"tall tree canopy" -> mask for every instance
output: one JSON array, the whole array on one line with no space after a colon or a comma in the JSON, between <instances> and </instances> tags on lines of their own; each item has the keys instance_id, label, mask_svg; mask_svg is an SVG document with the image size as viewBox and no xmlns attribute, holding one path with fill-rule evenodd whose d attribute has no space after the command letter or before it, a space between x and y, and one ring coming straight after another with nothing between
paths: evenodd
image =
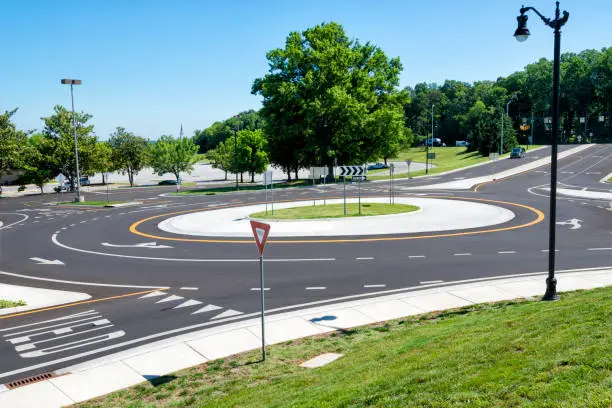
<instances>
[{"instance_id":1,"label":"tall tree canopy","mask_svg":"<svg viewBox=\"0 0 612 408\"><path fill-rule=\"evenodd\" d=\"M180 138L176 139L168 135L164 135L151 147L151 158L150 163L155 173L161 176L166 173L170 173L174 175L178 183L181 173L192 171L197 160L197 155L198 147L194 142L192 138Z\"/></svg>"},{"instance_id":2,"label":"tall tree canopy","mask_svg":"<svg viewBox=\"0 0 612 408\"><path fill-rule=\"evenodd\" d=\"M270 67L267 75L254 81L251 93L263 96L263 106L261 113L265 120L265 131L269 142L270 156L273 163L289 170L311 165L325 165L332 168L334 164L364 163L392 153L389 149L404 144L409 134L404 132L402 113L403 106L409 99L408 93L397 89L402 66L398 58L389 59L381 49L369 43L363 44L347 37L342 26L336 23L325 23L301 32L291 32L287 38L284 49L274 49L266 54ZM380 110L385 110L387 119L399 122L390 124L380 121ZM379 144L381 135L385 138L396 138L397 142Z\"/></svg>"},{"instance_id":3,"label":"tall tree canopy","mask_svg":"<svg viewBox=\"0 0 612 408\"><path fill-rule=\"evenodd\" d=\"M110 136L108 143L112 150L112 160L114 167L124 174L128 175L130 185L134 186L134 176L147 165L149 156L149 143L145 138L137 136L132 133L127 131L122 127L117 127L115 131Z\"/></svg>"},{"instance_id":4,"label":"tall tree canopy","mask_svg":"<svg viewBox=\"0 0 612 408\"><path fill-rule=\"evenodd\" d=\"M45 124L42 134L45 141L42 154L49 161L47 166L55 176L61 172L75 186L76 172L74 137L74 129L72 123L72 113L62 106L58 105L54 107L54 114L48 117L42 118ZM98 141L93 132L93 125L87 125L92 115L82 112L75 112L75 119L77 130L77 137L80 171L82 175L92 175L103 168L100 158L106 157L108 152Z\"/></svg>"},{"instance_id":5,"label":"tall tree canopy","mask_svg":"<svg viewBox=\"0 0 612 408\"><path fill-rule=\"evenodd\" d=\"M0 115L0 181L5 173L23 166L25 157L24 153L27 146L27 134L17 129L15 125L11 120L17 109L10 111L6 111ZM0 195L1 193L1 184L0 182Z\"/></svg>"}]
</instances>

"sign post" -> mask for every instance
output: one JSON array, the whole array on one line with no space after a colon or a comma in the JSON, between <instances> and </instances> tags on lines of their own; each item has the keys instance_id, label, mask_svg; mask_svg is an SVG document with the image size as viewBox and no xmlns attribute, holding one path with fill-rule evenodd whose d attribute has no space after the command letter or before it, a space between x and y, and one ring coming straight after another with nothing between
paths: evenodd
<instances>
[{"instance_id":1,"label":"sign post","mask_svg":"<svg viewBox=\"0 0 612 408\"><path fill-rule=\"evenodd\" d=\"M392 162L389 167L390 173L390 183L389 187L390 201L390 205L394 204L394 197L393 185L394 169L394 165Z\"/></svg>"},{"instance_id":2,"label":"sign post","mask_svg":"<svg viewBox=\"0 0 612 408\"><path fill-rule=\"evenodd\" d=\"M265 211L267 216L268 212L268 185L272 185L272 177L273 171L269 170L271 171L265 171L264 174L264 179L265 199L266 203L265 206Z\"/></svg>"},{"instance_id":3,"label":"sign post","mask_svg":"<svg viewBox=\"0 0 612 408\"><path fill-rule=\"evenodd\" d=\"M260 293L261 315L261 335L262 343L261 347L262 351L262 361L266 361L265 336L265 326L264 317L265 311L264 292L264 280L263 257L263 253L270 229L270 225L252 220L250 222L252 230L258 250L260 267Z\"/></svg>"},{"instance_id":4,"label":"sign post","mask_svg":"<svg viewBox=\"0 0 612 408\"><path fill-rule=\"evenodd\" d=\"M407 172L408 174L408 178L410 178L410 166L412 162L412 159L407 159L406 162L408 168Z\"/></svg>"}]
</instances>

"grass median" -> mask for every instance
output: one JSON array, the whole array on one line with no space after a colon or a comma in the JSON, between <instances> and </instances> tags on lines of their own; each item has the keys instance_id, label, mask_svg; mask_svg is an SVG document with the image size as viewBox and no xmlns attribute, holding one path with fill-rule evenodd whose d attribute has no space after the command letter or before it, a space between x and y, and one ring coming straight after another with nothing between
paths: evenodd
<instances>
[{"instance_id":1,"label":"grass median","mask_svg":"<svg viewBox=\"0 0 612 408\"><path fill-rule=\"evenodd\" d=\"M72 201L68 202L59 202L56 204L63 205L85 206L91 206L102 207L106 206L113 205L125 204L127 202L123 201L91 201L77 202Z\"/></svg>"},{"instance_id":2,"label":"grass median","mask_svg":"<svg viewBox=\"0 0 612 408\"><path fill-rule=\"evenodd\" d=\"M77 405L85 408L118 406L135 408L160 407L432 407L610 407L612 403L612 343L610 339L612 300L612 287L593 290L564 293L557 302L517 301L478 305L406 318L376 325L350 329L271 346L266 363L258 362L260 352L256 351L217 360L152 381L156 386L146 383ZM317 369L301 368L299 364L324 352L339 352L345 356L328 365Z\"/></svg>"},{"instance_id":3,"label":"grass median","mask_svg":"<svg viewBox=\"0 0 612 408\"><path fill-rule=\"evenodd\" d=\"M22 300L16 301L15 301L0 299L0 309L7 308L22 306L26 306L26 302Z\"/></svg>"},{"instance_id":4,"label":"grass median","mask_svg":"<svg viewBox=\"0 0 612 408\"><path fill-rule=\"evenodd\" d=\"M265 211L250 214L249 217L256 218L274 220L305 219L332 218L337 218L367 216L374 216L396 214L413 212L419 209L417 206L404 204L368 203L361 203L361 212L357 203L347 203L346 208L346 216L344 213L344 203L323 205L322 200L319 200L319 205L313 205L296 207L279 209L275 210L273 216L270 209L266 215Z\"/></svg>"},{"instance_id":5,"label":"grass median","mask_svg":"<svg viewBox=\"0 0 612 408\"><path fill-rule=\"evenodd\" d=\"M436 166L429 169L429 174L436 174L490 161L489 157L482 155L477 151L468 152L466 147L434 147L429 149L429 153L435 153L435 159L429 161L430 165ZM402 151L391 161L404 161L409 159L415 162L425 163L426 150L423 146ZM389 179L389 169L368 171L368 180ZM410 172L410 177L425 175L425 170ZM403 178L408 177L408 173L396 173L393 178ZM531 150L542 146L538 145L532 145L527 147ZM499 158L509 157L509 152L505 154ZM526 153L529 154L529 149Z\"/></svg>"},{"instance_id":6,"label":"grass median","mask_svg":"<svg viewBox=\"0 0 612 408\"><path fill-rule=\"evenodd\" d=\"M237 192L235 184L234 184L222 187L214 187L208 188L187 190L176 193L171 193L171 195L212 195ZM312 182L305 180L299 180L295 181L278 183L274 183L274 190L293 187L302 187L311 185ZM252 191L265 190L265 185L258 183L250 183L248 184L239 184L239 191ZM270 186L268 186L268 190L270 190Z\"/></svg>"}]
</instances>

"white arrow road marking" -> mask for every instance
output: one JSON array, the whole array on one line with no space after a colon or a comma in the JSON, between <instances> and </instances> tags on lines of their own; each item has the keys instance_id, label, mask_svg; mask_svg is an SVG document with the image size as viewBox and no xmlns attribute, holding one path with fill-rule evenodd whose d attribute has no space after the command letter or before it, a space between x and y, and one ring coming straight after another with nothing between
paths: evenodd
<instances>
[{"instance_id":1,"label":"white arrow road marking","mask_svg":"<svg viewBox=\"0 0 612 408\"><path fill-rule=\"evenodd\" d=\"M193 314L203 313L207 312L221 309L221 307L214 305L210 304L192 313Z\"/></svg>"},{"instance_id":2,"label":"white arrow road marking","mask_svg":"<svg viewBox=\"0 0 612 408\"><path fill-rule=\"evenodd\" d=\"M123 248L147 248L156 249L173 248L172 246L164 245L159 245L158 246L156 242L151 242L135 244L127 244L123 245L117 244L113 244L106 242L101 243L102 246L112 247Z\"/></svg>"},{"instance_id":3,"label":"white arrow road marking","mask_svg":"<svg viewBox=\"0 0 612 408\"><path fill-rule=\"evenodd\" d=\"M570 225L572 226L568 229L572 229L572 230L581 228L582 225L579 224L584 221L577 219L571 219L566 221L560 222L556 222L557 225Z\"/></svg>"},{"instance_id":4,"label":"white arrow road marking","mask_svg":"<svg viewBox=\"0 0 612 408\"><path fill-rule=\"evenodd\" d=\"M224 312L217 315L211 318L211 320L219 319L227 317L239 315L243 314L244 313L235 310L229 309Z\"/></svg>"},{"instance_id":5,"label":"white arrow road marking","mask_svg":"<svg viewBox=\"0 0 612 408\"><path fill-rule=\"evenodd\" d=\"M178 289L183 290L190 290L194 291L199 289L196 287L181 287Z\"/></svg>"},{"instance_id":6,"label":"white arrow road marking","mask_svg":"<svg viewBox=\"0 0 612 408\"><path fill-rule=\"evenodd\" d=\"M202 302L197 300L191 299L184 302L179 305L174 307L173 309L177 309L180 308L193 306L198 305L204 303Z\"/></svg>"},{"instance_id":7,"label":"white arrow road marking","mask_svg":"<svg viewBox=\"0 0 612 408\"><path fill-rule=\"evenodd\" d=\"M167 293L159 291L155 291L144 295L138 298L140 299L152 297L164 296L168 294Z\"/></svg>"},{"instance_id":8,"label":"white arrow road marking","mask_svg":"<svg viewBox=\"0 0 612 408\"><path fill-rule=\"evenodd\" d=\"M66 265L61 261L56 259L54 260L49 260L41 258L35 257L28 258L38 264L47 265Z\"/></svg>"},{"instance_id":9,"label":"white arrow road marking","mask_svg":"<svg viewBox=\"0 0 612 408\"><path fill-rule=\"evenodd\" d=\"M156 302L156 304L158 303L162 303L172 301L184 299L184 297L175 295L170 295L172 296L169 296Z\"/></svg>"}]
</instances>

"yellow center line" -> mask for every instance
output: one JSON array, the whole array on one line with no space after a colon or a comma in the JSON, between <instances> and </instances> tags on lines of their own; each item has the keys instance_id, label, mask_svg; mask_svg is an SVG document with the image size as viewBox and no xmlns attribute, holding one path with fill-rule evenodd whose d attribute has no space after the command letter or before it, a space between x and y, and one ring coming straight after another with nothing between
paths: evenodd
<instances>
[{"instance_id":1,"label":"yellow center line","mask_svg":"<svg viewBox=\"0 0 612 408\"><path fill-rule=\"evenodd\" d=\"M411 236L404 236L369 238L339 239L290 240L267 240L271 244L292 244L315 243L345 243L368 242L393 241L462 236L514 230L528 227L537 224L545 219L543 212L533 207L517 203L486 199L481 198L459 197L437 196L426 196L429 198L450 199L482 202L508 205L526 209L534 213L537 216L529 222L513 226L503 227L485 230ZM236 205L219 206L212 208L206 208L186 210L162 214L149 217L140 220L130 225L129 230L133 234L149 238L168 241L204 243L253 244L252 240L205 239L185 238L161 236L142 232L138 230L138 226L151 220L169 216L204 211L210 211L218 209L244 206L246 204L234 204ZM281 200L276 202L312 201L312 199L304 200ZM249 203L249 205L265 204L261 202ZM342 197L329 197L328 199L338 199ZM378 198L376 197L362 197L365 198Z\"/></svg>"},{"instance_id":2,"label":"yellow center line","mask_svg":"<svg viewBox=\"0 0 612 408\"><path fill-rule=\"evenodd\" d=\"M102 298L94 299L60 305L27 311L26 311L8 315L0 316L0 319L8 319L25 315L33 314L42 312L47 311L61 309L76 306L87 304L96 303L104 301L148 294L149 293L160 290L167 290L167 287L163 287L144 291L136 292Z\"/></svg>"}]
</instances>

